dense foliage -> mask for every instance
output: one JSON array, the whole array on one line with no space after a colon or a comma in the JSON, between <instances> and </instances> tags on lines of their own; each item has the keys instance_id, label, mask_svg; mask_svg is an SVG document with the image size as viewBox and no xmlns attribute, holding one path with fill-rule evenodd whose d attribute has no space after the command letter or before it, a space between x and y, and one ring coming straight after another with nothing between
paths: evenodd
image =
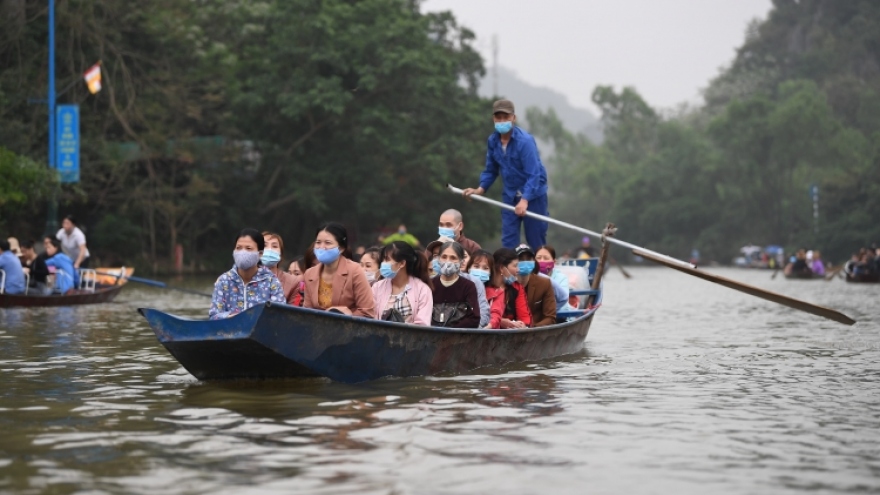
<instances>
[{"instance_id":1,"label":"dense foliage","mask_svg":"<svg viewBox=\"0 0 880 495\"><path fill-rule=\"evenodd\" d=\"M62 191L62 214L71 210L87 221L90 246L97 255L162 268L178 243L186 247L186 259L199 265L228 264L233 234L244 225L278 231L287 241L287 255L303 251L321 220L334 219L348 224L355 243L373 243L378 228L403 222L426 243L435 235L440 211L462 203L443 189L448 182L464 185L475 181L482 166L486 138L491 131L490 102L476 97L476 83L483 73L482 60L472 48L473 34L458 27L450 14L421 14L415 0L314 1L310 0L243 1L227 0L130 2L118 0L70 0L57 3L59 90L75 80L95 60L102 60L104 91L91 97L80 82L60 100L82 105L82 184ZM23 1L24 11L0 20L0 141L18 153L42 159L46 143L45 108L26 101L46 88L46 2ZM21 237L42 232L44 215L37 210L13 219L8 227ZM471 228L495 232L497 212L462 205Z\"/></svg>"},{"instance_id":2,"label":"dense foliage","mask_svg":"<svg viewBox=\"0 0 880 495\"><path fill-rule=\"evenodd\" d=\"M880 207L880 3L867 0L776 0L768 20L751 26L734 62L705 91L705 106L665 116L648 105L632 88L597 87L592 98L602 111L606 140L600 147L564 131L552 113L530 112L527 118L537 134L555 142L551 181L555 192L553 208L563 219L599 227L606 218L616 222L627 240L686 259L693 248L700 249L705 258L728 262L742 244L781 244L792 250L802 246L820 249L839 261L861 246L880 241L880 224L876 220ZM819 220L813 218L812 184L819 187ZM557 240L568 245L576 242L574 236L560 235Z\"/></svg>"},{"instance_id":3,"label":"dense foliage","mask_svg":"<svg viewBox=\"0 0 880 495\"><path fill-rule=\"evenodd\" d=\"M80 103L82 124L82 183L61 188L61 213L74 212L86 222L91 250L106 261L167 268L176 244L184 246L187 261L197 268L229 264L230 235L245 225L281 232L289 255L305 248L318 222L331 218L349 224L356 244L371 244L380 228L403 222L425 242L435 235L438 212L463 203L442 190L446 183L474 186L483 161L490 103L477 97L474 89L484 70L469 31L459 28L451 14L420 14L418 0L212 0L182 1L58 0L58 89L72 87L59 101ZM875 221L880 199L880 3L869 0L776 0L768 20L751 25L735 60L706 88L704 105L671 113L654 109L631 88L596 87L592 98L602 112L606 140L600 145L566 131L552 113L528 112L530 130L554 143L551 170L551 214L598 231L607 219L619 224L624 239L685 259L697 247L705 258L727 262L745 242L819 248L839 260L861 245L880 240L880 225ZM53 177L37 171L45 159L46 107L28 100L46 94L46 3L39 0L7 0L0 3L0 144L11 152L0 151L0 227L23 238L41 233ZM463 206L471 235L486 242L498 232L497 211L476 204ZM78 78L95 60L102 60L104 91L92 97ZM563 250L579 243L576 235L553 228L550 237ZM819 185L819 223L814 222L809 187Z\"/></svg>"}]
</instances>

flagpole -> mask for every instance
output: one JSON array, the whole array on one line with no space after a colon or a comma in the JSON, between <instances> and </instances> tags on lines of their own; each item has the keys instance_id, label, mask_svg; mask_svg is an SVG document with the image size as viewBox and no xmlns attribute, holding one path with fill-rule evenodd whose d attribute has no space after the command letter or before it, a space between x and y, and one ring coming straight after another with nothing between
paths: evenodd
<instances>
[{"instance_id":1,"label":"flagpole","mask_svg":"<svg viewBox=\"0 0 880 495\"><path fill-rule=\"evenodd\" d=\"M48 113L48 166L50 170L56 170L56 127L55 123L56 101L55 58L55 0L48 0L48 58L48 99L47 103ZM58 228L57 213L57 186L53 191L48 206L46 229L46 235L54 235Z\"/></svg>"}]
</instances>

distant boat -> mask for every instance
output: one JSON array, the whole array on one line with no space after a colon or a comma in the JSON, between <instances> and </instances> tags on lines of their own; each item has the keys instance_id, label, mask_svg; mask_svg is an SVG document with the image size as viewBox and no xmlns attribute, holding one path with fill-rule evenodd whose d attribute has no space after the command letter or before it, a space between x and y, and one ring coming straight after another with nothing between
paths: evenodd
<instances>
[{"instance_id":1,"label":"distant boat","mask_svg":"<svg viewBox=\"0 0 880 495\"><path fill-rule=\"evenodd\" d=\"M825 276L823 275L811 272L795 272L797 273L786 274L784 275L786 279L799 280L824 280Z\"/></svg>"},{"instance_id":2,"label":"distant boat","mask_svg":"<svg viewBox=\"0 0 880 495\"><path fill-rule=\"evenodd\" d=\"M854 261L848 261L844 267L844 270L846 281L852 283L880 283L880 274L876 273L858 273L856 269Z\"/></svg>"},{"instance_id":3,"label":"distant boat","mask_svg":"<svg viewBox=\"0 0 880 495\"><path fill-rule=\"evenodd\" d=\"M100 271L106 273L120 274L124 272L126 277L133 274L134 268L98 268L94 270L82 270L80 287L68 294L55 294L49 295L35 294L31 288L24 294L15 295L0 293L0 308L23 307L70 306L79 305L94 304L112 301L119 293L127 281L124 277L117 278L111 275L98 275L94 272Z\"/></svg>"}]
</instances>

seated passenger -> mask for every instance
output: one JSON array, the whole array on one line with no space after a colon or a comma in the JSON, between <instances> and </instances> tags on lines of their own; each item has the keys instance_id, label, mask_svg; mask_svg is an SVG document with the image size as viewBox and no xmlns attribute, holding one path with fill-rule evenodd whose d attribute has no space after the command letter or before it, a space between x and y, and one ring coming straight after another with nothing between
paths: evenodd
<instances>
[{"instance_id":1,"label":"seated passenger","mask_svg":"<svg viewBox=\"0 0 880 495\"><path fill-rule=\"evenodd\" d=\"M453 209L449 209L442 213L439 219L439 223L438 232L441 237L447 237L462 245L467 254L471 254L476 251L481 249L481 246L476 242L465 237L463 233L463 227L464 227L462 214L457 210Z\"/></svg>"},{"instance_id":2,"label":"seated passenger","mask_svg":"<svg viewBox=\"0 0 880 495\"><path fill-rule=\"evenodd\" d=\"M478 328L480 324L479 305L476 286L472 281L460 276L462 260L464 256L464 249L457 242L447 242L439 247L438 268L439 275L432 279L434 307L432 317L432 325L441 327L460 328Z\"/></svg>"},{"instance_id":3,"label":"seated passenger","mask_svg":"<svg viewBox=\"0 0 880 495\"><path fill-rule=\"evenodd\" d=\"M555 249L549 245L544 245L538 249L535 258L538 265L538 271L541 276L549 277L553 283L553 287L557 306L557 312L572 311L578 303L577 296L569 296L570 284L568 276L559 270L555 270L556 258L557 260Z\"/></svg>"},{"instance_id":4,"label":"seated passenger","mask_svg":"<svg viewBox=\"0 0 880 495\"><path fill-rule=\"evenodd\" d=\"M304 256L297 256L288 266L288 273L293 276L301 279L304 274L306 269L305 265Z\"/></svg>"},{"instance_id":5,"label":"seated passenger","mask_svg":"<svg viewBox=\"0 0 880 495\"><path fill-rule=\"evenodd\" d=\"M309 268L304 275L305 289L304 308L310 308L328 310L354 316L373 318L375 314L373 294L363 269L355 262L350 259L351 254L348 248L348 236L345 227L338 223L328 222L319 227L314 246L314 254L318 262L316 266Z\"/></svg>"},{"instance_id":6,"label":"seated passenger","mask_svg":"<svg viewBox=\"0 0 880 495\"><path fill-rule=\"evenodd\" d=\"M799 249L796 253L793 260L785 267L783 271L786 276L792 275L797 276L808 276L812 274L812 272L806 260L806 251L803 249Z\"/></svg>"},{"instance_id":7,"label":"seated passenger","mask_svg":"<svg viewBox=\"0 0 880 495\"><path fill-rule=\"evenodd\" d=\"M515 274L518 270L518 260L515 251L508 248L500 248L487 261L492 267L492 272L491 286L487 286L487 295L491 300L493 320L490 324L490 328L525 328L531 326L532 320L524 288L517 280ZM500 311L500 318L496 317Z\"/></svg>"},{"instance_id":8,"label":"seated passenger","mask_svg":"<svg viewBox=\"0 0 880 495\"><path fill-rule=\"evenodd\" d=\"M408 243L401 241L394 241L383 248L381 253L382 259L380 269L383 278L372 286L377 319L419 325L430 326L433 307L433 297L430 278L428 277L427 260Z\"/></svg>"},{"instance_id":9,"label":"seated passenger","mask_svg":"<svg viewBox=\"0 0 880 495\"><path fill-rule=\"evenodd\" d=\"M380 261L382 249L377 247L370 247L369 249L365 249L360 259L360 266L364 269L367 279L371 286L372 286L382 278L379 269L381 261Z\"/></svg>"},{"instance_id":10,"label":"seated passenger","mask_svg":"<svg viewBox=\"0 0 880 495\"><path fill-rule=\"evenodd\" d=\"M279 265L284 253L284 244L282 238L278 234L264 230L262 234L264 241L264 248L260 260L263 266L273 273L281 283L285 301L289 304L293 303L296 289L301 279L295 277L289 273L282 270Z\"/></svg>"},{"instance_id":11,"label":"seated passenger","mask_svg":"<svg viewBox=\"0 0 880 495\"><path fill-rule=\"evenodd\" d=\"M222 275L215 282L209 316L213 320L231 317L254 306L268 302L286 303L281 283L271 271L259 263L265 246L264 238L257 229L245 228L238 234L233 253L234 267Z\"/></svg>"},{"instance_id":12,"label":"seated passenger","mask_svg":"<svg viewBox=\"0 0 880 495\"><path fill-rule=\"evenodd\" d=\"M24 294L26 287L25 278L21 262L16 254L11 250L9 241L0 238L0 270L4 270L5 276L4 293L13 295Z\"/></svg>"},{"instance_id":13,"label":"seated passenger","mask_svg":"<svg viewBox=\"0 0 880 495\"><path fill-rule=\"evenodd\" d=\"M30 275L30 287L35 289L42 294L48 294L51 289L47 284L47 279L49 271L45 260L46 256L37 254L34 246L34 242L29 240L21 242L22 257L22 261L25 265L23 269L25 273Z\"/></svg>"},{"instance_id":14,"label":"seated passenger","mask_svg":"<svg viewBox=\"0 0 880 495\"><path fill-rule=\"evenodd\" d=\"M467 271L468 262L467 264L468 252L464 249L464 256L461 265L460 276L469 280L475 283L479 305L480 327L484 327L488 325L490 318L490 306L487 299L484 285L480 283L471 275ZM431 262L431 269L429 273L432 278L439 274L439 257L440 247L447 242L452 242L451 238L441 236L439 239L431 242L426 250L426 255Z\"/></svg>"},{"instance_id":15,"label":"seated passenger","mask_svg":"<svg viewBox=\"0 0 880 495\"><path fill-rule=\"evenodd\" d=\"M821 259L821 255L820 251L816 250L813 253L811 265L810 267L813 273L817 275L824 276L825 274L825 268L823 260Z\"/></svg>"},{"instance_id":16,"label":"seated passenger","mask_svg":"<svg viewBox=\"0 0 880 495\"><path fill-rule=\"evenodd\" d=\"M54 268L54 291L64 294L71 292L76 286L77 276L76 278L77 271L71 258L61 251L61 241L47 235L44 239L44 248L47 256L46 260L46 264L51 273Z\"/></svg>"},{"instance_id":17,"label":"seated passenger","mask_svg":"<svg viewBox=\"0 0 880 495\"><path fill-rule=\"evenodd\" d=\"M518 270L518 280L525 287L532 318L532 327L550 326L556 322L556 301L551 280L546 277L537 276L538 268L535 262L535 255L527 244L522 244L515 249L519 259Z\"/></svg>"}]
</instances>

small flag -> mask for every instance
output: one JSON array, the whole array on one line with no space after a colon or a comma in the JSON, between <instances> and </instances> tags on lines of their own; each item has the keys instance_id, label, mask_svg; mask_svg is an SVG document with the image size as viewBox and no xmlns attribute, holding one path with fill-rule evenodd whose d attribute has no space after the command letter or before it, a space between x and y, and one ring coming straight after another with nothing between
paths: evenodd
<instances>
[{"instance_id":1,"label":"small flag","mask_svg":"<svg viewBox=\"0 0 880 495\"><path fill-rule=\"evenodd\" d=\"M86 81L89 90L91 94L95 94L101 90L101 72L100 61L87 70L84 74L84 80Z\"/></svg>"}]
</instances>

